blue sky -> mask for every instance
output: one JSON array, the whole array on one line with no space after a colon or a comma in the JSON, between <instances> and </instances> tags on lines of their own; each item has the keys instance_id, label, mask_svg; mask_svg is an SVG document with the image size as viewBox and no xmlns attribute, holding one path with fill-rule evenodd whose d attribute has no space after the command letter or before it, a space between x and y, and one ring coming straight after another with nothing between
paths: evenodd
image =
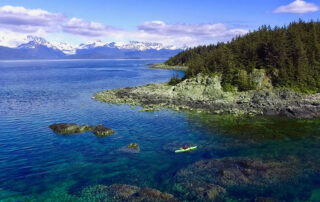
<instances>
[{"instance_id":1,"label":"blue sky","mask_svg":"<svg viewBox=\"0 0 320 202\"><path fill-rule=\"evenodd\" d=\"M320 0L226 0L222 1L218 0L102 0L57 0L53 1L43 0L1 0L0 5L0 27L2 32L19 35L41 35L51 40L78 43L98 39L105 41L126 41L130 40L147 41L152 41L181 46L185 44L190 46L228 40L236 35L243 34L258 27L263 24L282 26L300 18L307 20L319 18L319 13ZM35 9L40 9L46 13L37 13ZM30 19L30 21L21 19ZM18 9L22 7L24 10Z\"/></svg>"}]
</instances>

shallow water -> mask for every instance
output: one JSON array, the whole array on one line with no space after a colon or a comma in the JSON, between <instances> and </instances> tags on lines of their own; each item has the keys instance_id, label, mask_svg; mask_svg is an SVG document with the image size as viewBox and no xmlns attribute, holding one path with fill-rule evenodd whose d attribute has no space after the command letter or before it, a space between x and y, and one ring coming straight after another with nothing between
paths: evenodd
<instances>
[{"instance_id":1,"label":"shallow water","mask_svg":"<svg viewBox=\"0 0 320 202\"><path fill-rule=\"evenodd\" d=\"M49 200L73 200L84 187L100 184L109 185L118 183L149 187L172 193L172 179L176 172L199 160L229 157L241 157L277 159L288 156L292 156L311 161L320 158L320 121L297 121L278 118L257 118L240 119L188 112L174 112L170 110L163 110L156 112L139 112L139 107L119 106L98 102L91 99L94 93L101 90L141 85L153 82L167 82L173 74L178 73L182 76L182 72L148 69L147 64L162 61L140 60L78 60L74 61L0 61L0 200L34 200L38 201ZM293 184L281 184L281 193L266 190L259 193L282 200L309 200L317 198L320 188L319 173L301 179ZM65 136L55 134L47 127L51 124L60 122L95 125L101 123L115 130L115 134L109 137L98 138L89 132L81 134ZM199 149L191 153L176 155L173 151L184 144L198 145ZM132 142L137 142L142 150L137 154L127 154L118 150ZM257 193L248 191L244 194L232 192L228 198L254 198Z\"/></svg>"}]
</instances>

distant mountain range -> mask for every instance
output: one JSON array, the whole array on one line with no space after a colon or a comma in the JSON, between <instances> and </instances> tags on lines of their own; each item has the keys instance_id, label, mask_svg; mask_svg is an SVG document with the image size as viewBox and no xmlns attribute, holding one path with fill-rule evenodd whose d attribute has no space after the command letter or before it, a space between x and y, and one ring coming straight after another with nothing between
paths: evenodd
<instances>
[{"instance_id":1,"label":"distant mountain range","mask_svg":"<svg viewBox=\"0 0 320 202\"><path fill-rule=\"evenodd\" d=\"M65 43L52 43L41 37L29 36L24 42L14 47L7 47L1 44L0 40L0 60L8 60L31 59L139 59L143 58L148 59L157 58L161 58L165 59L175 55L183 50L172 46L165 46L159 43L139 42L135 41L125 42L117 42L105 43L101 41L90 42L85 44L81 44L77 46Z\"/></svg>"}]
</instances>

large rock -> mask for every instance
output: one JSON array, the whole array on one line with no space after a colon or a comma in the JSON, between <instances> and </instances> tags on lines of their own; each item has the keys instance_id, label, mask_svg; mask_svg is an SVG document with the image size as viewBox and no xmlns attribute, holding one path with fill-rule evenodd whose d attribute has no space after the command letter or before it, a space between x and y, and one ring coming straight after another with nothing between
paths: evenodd
<instances>
[{"instance_id":1,"label":"large rock","mask_svg":"<svg viewBox=\"0 0 320 202\"><path fill-rule=\"evenodd\" d=\"M110 136L110 135L114 134L114 131L111 129L102 125L103 124L100 124L94 128L94 134L98 137Z\"/></svg>"},{"instance_id":2,"label":"large rock","mask_svg":"<svg viewBox=\"0 0 320 202\"><path fill-rule=\"evenodd\" d=\"M98 126L94 126L84 125L80 126L74 123L69 124L65 123L60 123L58 124L53 124L49 126L55 133L60 134L66 135L73 134L81 133L89 131L93 131L96 136L99 137L109 136L115 132L111 129L100 124Z\"/></svg>"},{"instance_id":3,"label":"large rock","mask_svg":"<svg viewBox=\"0 0 320 202\"><path fill-rule=\"evenodd\" d=\"M167 201L170 202L174 202L178 200L172 195L167 193L163 193L157 190L148 188L142 188L135 186L120 184L114 184L110 186L99 185L85 188L81 193L81 198L86 199L89 201L95 200L96 201L100 201L115 202L119 201L134 202L140 202L144 201L147 202L152 201L163 202Z\"/></svg>"},{"instance_id":4,"label":"large rock","mask_svg":"<svg viewBox=\"0 0 320 202\"><path fill-rule=\"evenodd\" d=\"M62 134L66 135L71 134L82 133L87 131L91 131L95 128L92 126L84 125L80 126L76 124L72 123L73 124L62 123L58 123L60 124L53 124L49 126L54 132L58 134Z\"/></svg>"}]
</instances>

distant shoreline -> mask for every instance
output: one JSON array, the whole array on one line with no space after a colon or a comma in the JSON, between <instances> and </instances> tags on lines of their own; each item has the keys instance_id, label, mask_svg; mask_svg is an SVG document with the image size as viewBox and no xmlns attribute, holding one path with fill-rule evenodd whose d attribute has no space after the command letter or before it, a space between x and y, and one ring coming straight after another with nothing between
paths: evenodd
<instances>
[{"instance_id":1,"label":"distant shoreline","mask_svg":"<svg viewBox=\"0 0 320 202\"><path fill-rule=\"evenodd\" d=\"M188 67L186 66L170 66L163 63L157 63L155 64L150 64L149 67L151 69L160 69L171 70L182 71L186 72L188 69Z\"/></svg>"},{"instance_id":2,"label":"distant shoreline","mask_svg":"<svg viewBox=\"0 0 320 202\"><path fill-rule=\"evenodd\" d=\"M113 60L117 61L134 60L154 60L163 61L167 59L168 58L139 58L129 59L131 58L126 59L122 59L118 58L120 59L27 59L9 60L0 60L0 62L37 62L54 61L85 61L96 60L105 61L103 60L109 61Z\"/></svg>"}]
</instances>

